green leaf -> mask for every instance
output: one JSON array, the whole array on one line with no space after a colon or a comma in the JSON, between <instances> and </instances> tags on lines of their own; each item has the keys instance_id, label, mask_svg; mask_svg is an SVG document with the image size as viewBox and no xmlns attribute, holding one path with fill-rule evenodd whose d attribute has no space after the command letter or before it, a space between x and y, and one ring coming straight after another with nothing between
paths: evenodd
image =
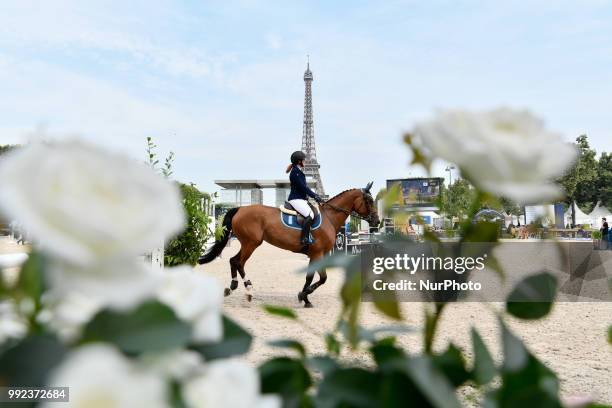
<instances>
[{"instance_id":1,"label":"green leaf","mask_svg":"<svg viewBox=\"0 0 612 408\"><path fill-rule=\"evenodd\" d=\"M495 364L487 348L478 332L473 327L471 330L472 343L474 358L473 376L477 383L483 385L492 380L496 373L496 369Z\"/></svg>"},{"instance_id":2,"label":"green leaf","mask_svg":"<svg viewBox=\"0 0 612 408\"><path fill-rule=\"evenodd\" d=\"M325 336L325 340L328 353L334 356L338 356L340 353L340 344L333 333L327 333Z\"/></svg>"},{"instance_id":3,"label":"green leaf","mask_svg":"<svg viewBox=\"0 0 612 408\"><path fill-rule=\"evenodd\" d=\"M451 343L443 354L437 354L432 357L434 363L439 370L448 378L455 388L461 385L471 378L471 373L467 370L465 360L460 349Z\"/></svg>"},{"instance_id":4,"label":"green leaf","mask_svg":"<svg viewBox=\"0 0 612 408\"><path fill-rule=\"evenodd\" d=\"M506 372L515 372L521 370L527 364L528 358L528 354L527 350L520 339L515 336L506 326L501 319L499 321L501 329L502 340L503 346L504 360L502 368Z\"/></svg>"},{"instance_id":5,"label":"green leaf","mask_svg":"<svg viewBox=\"0 0 612 408\"><path fill-rule=\"evenodd\" d=\"M223 315L223 341L212 344L201 344L191 345L189 348L202 354L206 360L210 360L229 357L246 353L249 349L252 341L252 336L235 322Z\"/></svg>"},{"instance_id":6,"label":"green leaf","mask_svg":"<svg viewBox=\"0 0 612 408\"><path fill-rule=\"evenodd\" d=\"M281 395L284 401L284 406L299 406L300 401L304 399L306 391L312 385L312 381L308 372L304 366L302 361L285 357L279 357L267 361L259 367L259 371L261 380L261 392L265 394L271 393Z\"/></svg>"},{"instance_id":7,"label":"green leaf","mask_svg":"<svg viewBox=\"0 0 612 408\"><path fill-rule=\"evenodd\" d=\"M612 345L612 326L609 326L608 329L608 343Z\"/></svg>"},{"instance_id":8,"label":"green leaf","mask_svg":"<svg viewBox=\"0 0 612 408\"><path fill-rule=\"evenodd\" d=\"M334 359L330 357L326 356L316 356L308 359L307 362L308 366L312 369L320 372L322 375L327 376L333 371L340 368L338 362Z\"/></svg>"},{"instance_id":9,"label":"green leaf","mask_svg":"<svg viewBox=\"0 0 612 408\"><path fill-rule=\"evenodd\" d=\"M100 341L112 343L126 353L140 353L148 351L158 351L182 347L188 343L191 335L191 329L189 324L179 319L169 307L156 301L150 301L129 312L121 312L106 310L99 312L86 326L81 341L86 342Z\"/></svg>"},{"instance_id":10,"label":"green leaf","mask_svg":"<svg viewBox=\"0 0 612 408\"><path fill-rule=\"evenodd\" d=\"M270 305L264 305L263 307L265 311L269 313L270 314L274 315L291 319L297 319L298 317L294 310L287 308Z\"/></svg>"},{"instance_id":11,"label":"green leaf","mask_svg":"<svg viewBox=\"0 0 612 408\"><path fill-rule=\"evenodd\" d=\"M533 356L526 348L520 340L509 331L500 319L504 352L504 361L501 374L501 387L487 396L487 400L491 401L491 405L502 406L516 406L561 407L559 399L559 381L552 371Z\"/></svg>"},{"instance_id":12,"label":"green leaf","mask_svg":"<svg viewBox=\"0 0 612 408\"><path fill-rule=\"evenodd\" d=\"M43 270L44 264L42 256L36 253L31 253L26 261L23 265L19 274L18 286L24 293L26 295L36 301L37 303L43 290Z\"/></svg>"},{"instance_id":13,"label":"green leaf","mask_svg":"<svg viewBox=\"0 0 612 408\"><path fill-rule=\"evenodd\" d=\"M289 339L282 339L280 340L276 340L268 342L269 345L276 347L285 348L289 348L294 350L298 352L303 359L306 355L306 351L304 346L299 342L295 340Z\"/></svg>"},{"instance_id":14,"label":"green leaf","mask_svg":"<svg viewBox=\"0 0 612 408\"><path fill-rule=\"evenodd\" d=\"M317 406L328 407L374 407L379 406L378 402L381 377L375 373L359 368L345 368L336 370L332 372L324 378L319 387L317 398Z\"/></svg>"},{"instance_id":15,"label":"green leaf","mask_svg":"<svg viewBox=\"0 0 612 408\"><path fill-rule=\"evenodd\" d=\"M65 348L56 338L49 335L38 335L26 338L16 345L4 351L0 358L0 384L7 386L40 386L46 383L48 373L52 369L62 360L67 351Z\"/></svg>"},{"instance_id":16,"label":"green leaf","mask_svg":"<svg viewBox=\"0 0 612 408\"><path fill-rule=\"evenodd\" d=\"M495 242L497 241L500 228L497 223L487 222L478 222L474 223L470 222L464 225L464 228L462 242Z\"/></svg>"},{"instance_id":17,"label":"green leaf","mask_svg":"<svg viewBox=\"0 0 612 408\"><path fill-rule=\"evenodd\" d=\"M356 270L359 265L359 257L351 256L339 253L336 253L329 256L326 256L314 262L310 263L307 267L302 269L300 272L307 272L307 273L334 267L341 268L345 270Z\"/></svg>"},{"instance_id":18,"label":"green leaf","mask_svg":"<svg viewBox=\"0 0 612 408\"><path fill-rule=\"evenodd\" d=\"M399 304L396 299L390 300L387 295L383 298L376 295L377 291L374 294L374 304L376 308L382 312L387 316L397 320L401 320L402 319L400 311ZM394 294L395 296L395 292L390 292Z\"/></svg>"},{"instance_id":19,"label":"green leaf","mask_svg":"<svg viewBox=\"0 0 612 408\"><path fill-rule=\"evenodd\" d=\"M385 369L385 364L389 362L395 362L396 359L402 359L406 357L405 353L402 349L395 346L394 341L391 341L392 338L387 338L374 344L370 349L370 351L377 365L383 370Z\"/></svg>"},{"instance_id":20,"label":"green leaf","mask_svg":"<svg viewBox=\"0 0 612 408\"><path fill-rule=\"evenodd\" d=\"M551 274L547 272L543 272L528 277L519 282L508 296L506 304L506 308L507 312L517 317L524 319L538 319L548 314L552 307L556 295L557 285L556 278Z\"/></svg>"},{"instance_id":21,"label":"green leaf","mask_svg":"<svg viewBox=\"0 0 612 408\"><path fill-rule=\"evenodd\" d=\"M435 365L431 358L426 356L421 356L410 358L407 363L405 372L411 379L422 393L429 401L433 406L441 408L449 408L453 407L460 408L460 405L455 394L455 390L449 381L445 376Z\"/></svg>"}]
</instances>

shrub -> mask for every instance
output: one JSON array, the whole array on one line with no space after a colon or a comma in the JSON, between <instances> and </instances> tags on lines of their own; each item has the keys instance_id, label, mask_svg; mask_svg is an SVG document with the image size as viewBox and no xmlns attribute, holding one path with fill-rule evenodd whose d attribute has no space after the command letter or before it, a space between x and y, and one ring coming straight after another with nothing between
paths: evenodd
<instances>
[{"instance_id":1,"label":"shrub","mask_svg":"<svg viewBox=\"0 0 612 408\"><path fill-rule=\"evenodd\" d=\"M206 211L206 206L203 204L210 199L209 194L199 191L195 186L179 183L182 196L186 219L186 228L181 234L168 242L165 249L164 262L166 266L171 266L183 264L195 265L202 252L205 243L211 234L209 227L211 220Z\"/></svg>"}]
</instances>

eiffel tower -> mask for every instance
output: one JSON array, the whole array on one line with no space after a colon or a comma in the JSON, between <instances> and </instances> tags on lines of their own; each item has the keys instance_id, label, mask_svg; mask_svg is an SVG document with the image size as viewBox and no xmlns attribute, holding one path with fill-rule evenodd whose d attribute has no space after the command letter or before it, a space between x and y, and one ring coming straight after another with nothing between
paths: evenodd
<instances>
[{"instance_id":1,"label":"eiffel tower","mask_svg":"<svg viewBox=\"0 0 612 408\"><path fill-rule=\"evenodd\" d=\"M313 75L310 69L308 59L307 68L304 74L305 89L304 110L303 132L302 139L302 150L306 155L304 170L305 176L314 179L315 183L315 190L324 200L328 199L324 189L321 177L319 171L320 166L317 161L315 144L313 120L312 99L312 90L311 86L313 79Z\"/></svg>"}]
</instances>

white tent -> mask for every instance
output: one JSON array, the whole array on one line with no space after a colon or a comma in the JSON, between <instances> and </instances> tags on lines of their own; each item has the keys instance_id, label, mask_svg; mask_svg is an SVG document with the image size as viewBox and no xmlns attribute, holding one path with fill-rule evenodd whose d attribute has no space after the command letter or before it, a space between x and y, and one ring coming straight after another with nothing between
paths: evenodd
<instances>
[{"instance_id":1,"label":"white tent","mask_svg":"<svg viewBox=\"0 0 612 408\"><path fill-rule=\"evenodd\" d=\"M591 223L594 228L600 228L602 224L602 219L603 217L607 218L609 225L612 221L612 211L608 210L605 206L602 206L600 200L593 210L589 215L591 219Z\"/></svg>"},{"instance_id":2,"label":"white tent","mask_svg":"<svg viewBox=\"0 0 612 408\"><path fill-rule=\"evenodd\" d=\"M591 216L584 213L574 201L576 225L584 225L582 224L592 225L592 220ZM572 224L571 205L564 215L565 224Z\"/></svg>"}]
</instances>

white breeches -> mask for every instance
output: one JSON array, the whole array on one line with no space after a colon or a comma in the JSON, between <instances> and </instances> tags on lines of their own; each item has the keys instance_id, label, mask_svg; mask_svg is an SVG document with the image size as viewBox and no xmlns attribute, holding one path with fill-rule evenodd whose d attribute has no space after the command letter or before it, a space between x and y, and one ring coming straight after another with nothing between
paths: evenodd
<instances>
[{"instance_id":1,"label":"white breeches","mask_svg":"<svg viewBox=\"0 0 612 408\"><path fill-rule=\"evenodd\" d=\"M297 212L299 212L302 216L307 217L309 216L312 217L314 216L313 212L307 202L307 200L299 199L293 199L295 200L290 200L289 202Z\"/></svg>"}]
</instances>

